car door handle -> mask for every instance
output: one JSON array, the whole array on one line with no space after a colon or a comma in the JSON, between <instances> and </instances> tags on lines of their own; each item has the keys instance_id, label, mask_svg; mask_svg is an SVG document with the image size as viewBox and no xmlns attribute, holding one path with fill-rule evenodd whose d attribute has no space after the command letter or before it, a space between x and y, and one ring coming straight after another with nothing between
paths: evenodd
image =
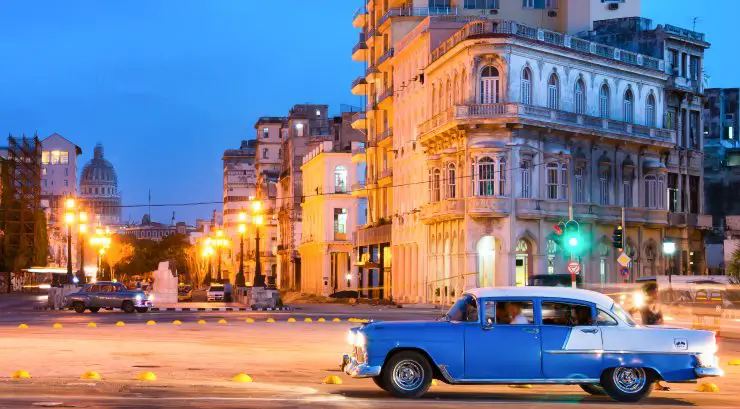
<instances>
[{"instance_id":1,"label":"car door handle","mask_svg":"<svg viewBox=\"0 0 740 409\"><path fill-rule=\"evenodd\" d=\"M537 334L539 333L539 329L535 328L524 328L523 330L528 333L533 334Z\"/></svg>"},{"instance_id":2,"label":"car door handle","mask_svg":"<svg viewBox=\"0 0 740 409\"><path fill-rule=\"evenodd\" d=\"M595 328L590 328L586 329L581 329L581 332L586 333L594 334L598 333L599 330Z\"/></svg>"}]
</instances>

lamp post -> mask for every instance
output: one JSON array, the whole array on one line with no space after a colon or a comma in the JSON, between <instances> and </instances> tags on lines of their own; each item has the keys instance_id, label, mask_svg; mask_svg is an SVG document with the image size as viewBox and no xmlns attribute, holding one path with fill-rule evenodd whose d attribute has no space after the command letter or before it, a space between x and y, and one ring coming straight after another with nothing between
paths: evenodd
<instances>
[{"instance_id":1,"label":"lamp post","mask_svg":"<svg viewBox=\"0 0 740 409\"><path fill-rule=\"evenodd\" d=\"M109 236L110 233L108 229L104 229L99 227L100 228L96 228L95 235L90 238L90 245L97 248L97 260L98 276L102 276L101 268L102 268L103 257L106 251L110 246L111 242L111 238ZM111 275L110 280L114 279Z\"/></svg>"},{"instance_id":2,"label":"lamp post","mask_svg":"<svg viewBox=\"0 0 740 409\"><path fill-rule=\"evenodd\" d=\"M71 240L72 236L72 224L74 224L75 219L75 215L74 210L76 205L74 199L70 197L66 200L65 205L66 209L65 216L65 222L67 230L67 274L66 276L68 285L74 283L74 277L72 269L72 244Z\"/></svg>"},{"instance_id":3,"label":"lamp post","mask_svg":"<svg viewBox=\"0 0 740 409\"><path fill-rule=\"evenodd\" d=\"M246 223L247 217L246 213L243 211L239 213L238 218L239 223L238 226L238 230L240 237L240 249L239 270L235 280L236 287L244 287L246 283L244 271L244 236L246 232Z\"/></svg>"},{"instance_id":4,"label":"lamp post","mask_svg":"<svg viewBox=\"0 0 740 409\"><path fill-rule=\"evenodd\" d=\"M265 287L265 276L261 272L260 247L260 227L263 223L263 216L261 213L261 209L262 205L260 201L256 200L252 202L253 218L253 223L255 227L255 266L254 287Z\"/></svg>"},{"instance_id":5,"label":"lamp post","mask_svg":"<svg viewBox=\"0 0 740 409\"><path fill-rule=\"evenodd\" d=\"M80 258L79 256L80 264L80 268L78 272L78 280L81 285L85 284L86 279L85 272L85 260L84 256L85 240L85 235L87 232L87 213L81 210L78 215L79 224L78 225L79 238L80 246L79 244Z\"/></svg>"},{"instance_id":6,"label":"lamp post","mask_svg":"<svg viewBox=\"0 0 740 409\"><path fill-rule=\"evenodd\" d=\"M210 238L206 238L202 254L202 257L207 259L207 266L206 270L207 270L205 282L204 284L210 284L212 280L211 262L211 258L213 254L212 239Z\"/></svg>"},{"instance_id":7,"label":"lamp post","mask_svg":"<svg viewBox=\"0 0 740 409\"><path fill-rule=\"evenodd\" d=\"M668 269L669 287L669 293L671 297L671 302L673 298L672 287L672 279L674 263L673 255L675 254L676 250L676 243L672 241L664 241L662 247L664 254L668 257L669 263Z\"/></svg>"},{"instance_id":8,"label":"lamp post","mask_svg":"<svg viewBox=\"0 0 740 409\"><path fill-rule=\"evenodd\" d=\"M218 258L217 263L217 279L219 282L223 282L222 275L221 267L222 259L222 248L228 245L228 240L224 238L224 231L220 229L216 231L216 237L214 241L213 239L213 244L216 248L217 258Z\"/></svg>"}]
</instances>

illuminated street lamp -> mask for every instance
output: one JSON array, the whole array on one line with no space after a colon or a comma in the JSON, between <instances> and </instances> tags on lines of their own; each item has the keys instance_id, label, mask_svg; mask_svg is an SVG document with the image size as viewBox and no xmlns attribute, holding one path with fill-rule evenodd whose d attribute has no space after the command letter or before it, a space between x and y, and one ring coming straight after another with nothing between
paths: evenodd
<instances>
[{"instance_id":1,"label":"illuminated street lamp","mask_svg":"<svg viewBox=\"0 0 740 409\"><path fill-rule=\"evenodd\" d=\"M72 226L75 221L75 214L74 212L76 204L74 199L70 197L66 199L65 204L66 211L65 214L65 222L67 229L67 283L74 283L74 277L72 269L72 244L71 240L72 236Z\"/></svg>"},{"instance_id":2,"label":"illuminated street lamp","mask_svg":"<svg viewBox=\"0 0 740 409\"><path fill-rule=\"evenodd\" d=\"M255 200L252 202L253 222L255 229L255 266L254 287L265 287L265 278L261 271L260 248L260 227L264 222L263 215L261 214L262 204L259 200Z\"/></svg>"},{"instance_id":3,"label":"illuminated street lamp","mask_svg":"<svg viewBox=\"0 0 740 409\"><path fill-rule=\"evenodd\" d=\"M224 231L220 229L216 231L216 236L214 240L212 240L212 244L216 249L218 261L217 262L217 280L222 283L221 267L222 249L229 245L229 241L224 237Z\"/></svg>"},{"instance_id":4,"label":"illuminated street lamp","mask_svg":"<svg viewBox=\"0 0 740 409\"><path fill-rule=\"evenodd\" d=\"M103 258L105 253L110 247L111 241L110 234L110 230L107 228L104 229L100 227L97 227L94 236L90 238L90 245L97 248L97 260L98 274L100 274L102 265ZM114 277L111 276L111 281Z\"/></svg>"},{"instance_id":5,"label":"illuminated street lamp","mask_svg":"<svg viewBox=\"0 0 740 409\"><path fill-rule=\"evenodd\" d=\"M206 284L210 284L212 280L212 276L211 259L214 253L212 243L212 238L206 238L203 249L202 253L202 257L208 259L207 270L207 279L205 280Z\"/></svg>"},{"instance_id":6,"label":"illuminated street lamp","mask_svg":"<svg viewBox=\"0 0 740 409\"><path fill-rule=\"evenodd\" d=\"M85 241L85 236L87 232L87 222L88 220L86 211L80 211L78 215L78 219L79 221L78 226L78 230L80 246L80 268L78 274L78 280L80 284L84 284L86 279L84 267L85 261L84 255Z\"/></svg>"},{"instance_id":7,"label":"illuminated street lamp","mask_svg":"<svg viewBox=\"0 0 740 409\"><path fill-rule=\"evenodd\" d=\"M672 280L671 280L673 272L673 267L674 261L673 256L676 251L676 243L672 241L664 241L662 247L663 253L668 256L669 262L668 273L669 281L670 285Z\"/></svg>"},{"instance_id":8,"label":"illuminated street lamp","mask_svg":"<svg viewBox=\"0 0 740 409\"><path fill-rule=\"evenodd\" d=\"M243 211L238 214L238 230L240 237L240 251L239 270L236 276L235 283L236 287L244 287L246 283L244 271L244 236L248 227L246 225L247 217L246 213Z\"/></svg>"}]
</instances>

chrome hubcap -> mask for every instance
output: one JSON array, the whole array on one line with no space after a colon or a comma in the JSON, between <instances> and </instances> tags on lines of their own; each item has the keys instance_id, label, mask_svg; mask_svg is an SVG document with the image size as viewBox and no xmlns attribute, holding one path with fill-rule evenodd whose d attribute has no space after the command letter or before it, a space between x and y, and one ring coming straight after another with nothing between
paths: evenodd
<instances>
[{"instance_id":1,"label":"chrome hubcap","mask_svg":"<svg viewBox=\"0 0 740 409\"><path fill-rule=\"evenodd\" d=\"M393 374L393 381L399 388L407 391L411 391L417 389L422 385L424 378L424 371L421 365L415 361L411 360L403 360L394 367Z\"/></svg>"},{"instance_id":2,"label":"chrome hubcap","mask_svg":"<svg viewBox=\"0 0 740 409\"><path fill-rule=\"evenodd\" d=\"M642 390L647 381L646 373L643 368L633 368L621 367L614 370L613 379L618 390L624 393L636 393Z\"/></svg>"}]
</instances>

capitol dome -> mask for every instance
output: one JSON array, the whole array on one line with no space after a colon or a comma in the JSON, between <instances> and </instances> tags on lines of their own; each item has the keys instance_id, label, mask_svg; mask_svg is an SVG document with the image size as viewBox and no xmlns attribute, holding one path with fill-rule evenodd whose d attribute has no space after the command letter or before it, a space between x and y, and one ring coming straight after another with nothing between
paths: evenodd
<instances>
[{"instance_id":1,"label":"capitol dome","mask_svg":"<svg viewBox=\"0 0 740 409\"><path fill-rule=\"evenodd\" d=\"M83 168L80 178L80 193L83 206L93 215L99 218L100 223L105 225L120 224L121 220L121 199L118 189L118 180L114 167L109 161L104 158L104 150L102 145L98 144L95 148L93 157Z\"/></svg>"}]
</instances>

